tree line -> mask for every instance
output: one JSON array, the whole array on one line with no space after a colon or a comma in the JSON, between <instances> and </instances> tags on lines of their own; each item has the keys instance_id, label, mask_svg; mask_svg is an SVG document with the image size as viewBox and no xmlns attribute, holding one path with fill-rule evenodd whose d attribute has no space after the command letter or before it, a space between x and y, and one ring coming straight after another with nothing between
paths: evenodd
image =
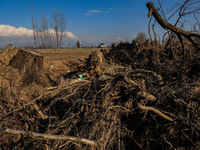
<instances>
[{"instance_id":1,"label":"tree line","mask_svg":"<svg viewBox=\"0 0 200 150\"><path fill-rule=\"evenodd\" d=\"M60 13L56 11L58 10L53 11L52 14L51 18L49 20L43 13L41 14L40 15L39 21L35 19L33 13L33 9L32 12L32 17L31 19L33 31L34 41L35 48L61 48L63 41L63 40L66 35L64 31L65 31L66 27L66 19L63 13Z\"/></svg>"}]
</instances>

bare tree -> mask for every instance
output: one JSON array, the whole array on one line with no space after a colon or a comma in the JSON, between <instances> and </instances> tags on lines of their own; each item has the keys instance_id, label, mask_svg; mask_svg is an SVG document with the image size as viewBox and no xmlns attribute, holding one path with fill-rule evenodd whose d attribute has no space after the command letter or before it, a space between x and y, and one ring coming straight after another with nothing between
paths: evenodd
<instances>
[{"instance_id":1,"label":"bare tree","mask_svg":"<svg viewBox=\"0 0 200 150\"><path fill-rule=\"evenodd\" d=\"M32 13L32 19L33 33L34 37L35 47L50 48L60 48L62 45L63 39L65 36L64 32L66 27L66 21L65 17L63 13L59 13L55 10L52 14L50 21L48 21L47 17L42 13L40 16L39 22L34 21L33 16L33 10Z\"/></svg>"},{"instance_id":2,"label":"bare tree","mask_svg":"<svg viewBox=\"0 0 200 150\"><path fill-rule=\"evenodd\" d=\"M138 32L138 33L135 39L137 42L142 43L146 41L147 39L147 37L145 33L143 32Z\"/></svg>"},{"instance_id":3,"label":"bare tree","mask_svg":"<svg viewBox=\"0 0 200 150\"><path fill-rule=\"evenodd\" d=\"M40 17L40 30L41 34L40 32L42 43L43 48L48 48L48 47L47 44L48 46L47 40L48 36L47 31L48 33L47 28L48 30L48 25L47 21L46 16L42 13Z\"/></svg>"},{"instance_id":4,"label":"bare tree","mask_svg":"<svg viewBox=\"0 0 200 150\"><path fill-rule=\"evenodd\" d=\"M57 22L59 22L57 10L55 10L52 14L52 28L55 29L56 39L56 48L60 47L59 46L59 32L58 34L59 27L59 23Z\"/></svg>"},{"instance_id":5,"label":"bare tree","mask_svg":"<svg viewBox=\"0 0 200 150\"><path fill-rule=\"evenodd\" d=\"M55 29L56 42L56 46L57 48L61 47L63 41L64 35L65 37L64 31L66 27L66 21L65 17L63 13L58 13L56 9L52 14L52 19L51 26L54 30Z\"/></svg>"},{"instance_id":6,"label":"bare tree","mask_svg":"<svg viewBox=\"0 0 200 150\"><path fill-rule=\"evenodd\" d=\"M33 15L33 8L32 10L32 16L31 20L33 29L33 33L35 46L36 48L37 46L36 34L35 30L36 32L36 27Z\"/></svg>"},{"instance_id":7,"label":"bare tree","mask_svg":"<svg viewBox=\"0 0 200 150\"><path fill-rule=\"evenodd\" d=\"M60 38L59 47L61 47L63 40L63 39L66 35L65 36L64 31L66 27L66 21L65 17L63 13L60 13L59 16L59 20L60 20L59 24L60 32Z\"/></svg>"}]
</instances>

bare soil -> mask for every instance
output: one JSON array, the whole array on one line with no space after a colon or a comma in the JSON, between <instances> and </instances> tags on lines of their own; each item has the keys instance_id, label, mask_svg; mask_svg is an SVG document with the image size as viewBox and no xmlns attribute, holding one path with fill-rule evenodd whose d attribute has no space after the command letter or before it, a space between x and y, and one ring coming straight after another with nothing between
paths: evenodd
<instances>
[{"instance_id":1,"label":"bare soil","mask_svg":"<svg viewBox=\"0 0 200 150\"><path fill-rule=\"evenodd\" d=\"M89 57L90 53L94 51L99 51L102 49L100 48L81 48L77 49L73 48L68 48L70 49L36 49L35 51L39 53L40 55L44 56L44 67L46 71L48 71L47 70L51 72L56 73L59 75L61 75L65 74L69 72L72 72L77 69L76 66Z\"/></svg>"}]
</instances>

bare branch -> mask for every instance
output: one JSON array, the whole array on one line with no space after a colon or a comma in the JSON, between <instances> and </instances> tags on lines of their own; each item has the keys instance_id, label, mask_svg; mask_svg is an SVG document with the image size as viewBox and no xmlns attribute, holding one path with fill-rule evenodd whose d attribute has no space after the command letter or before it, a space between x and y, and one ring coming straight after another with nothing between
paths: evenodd
<instances>
[{"instance_id":1,"label":"bare branch","mask_svg":"<svg viewBox=\"0 0 200 150\"><path fill-rule=\"evenodd\" d=\"M172 31L178 35L181 35L188 39L192 44L198 48L200 48L200 44L194 41L191 37L196 37L200 38L200 34L194 33L187 31L186 31L175 26L169 23L161 17L161 16L158 12L158 11L155 7L152 1L151 1L146 4L148 5L146 5L149 10L149 12L148 16L149 18L151 14L152 14L159 24L165 29L171 30Z\"/></svg>"}]
</instances>

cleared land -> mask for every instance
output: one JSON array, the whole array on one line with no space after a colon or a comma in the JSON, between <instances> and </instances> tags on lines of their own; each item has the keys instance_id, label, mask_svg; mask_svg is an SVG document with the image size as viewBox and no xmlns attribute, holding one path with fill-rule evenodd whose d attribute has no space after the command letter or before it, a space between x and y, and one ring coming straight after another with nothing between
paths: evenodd
<instances>
[{"instance_id":1,"label":"cleared land","mask_svg":"<svg viewBox=\"0 0 200 150\"><path fill-rule=\"evenodd\" d=\"M75 60L85 58L87 58L92 51L100 51L101 48L81 48L77 49L71 48L72 49L68 48L70 49L36 49L36 51L40 54L44 56L44 61L46 62L50 61L63 60L73 60L73 59Z\"/></svg>"}]
</instances>

